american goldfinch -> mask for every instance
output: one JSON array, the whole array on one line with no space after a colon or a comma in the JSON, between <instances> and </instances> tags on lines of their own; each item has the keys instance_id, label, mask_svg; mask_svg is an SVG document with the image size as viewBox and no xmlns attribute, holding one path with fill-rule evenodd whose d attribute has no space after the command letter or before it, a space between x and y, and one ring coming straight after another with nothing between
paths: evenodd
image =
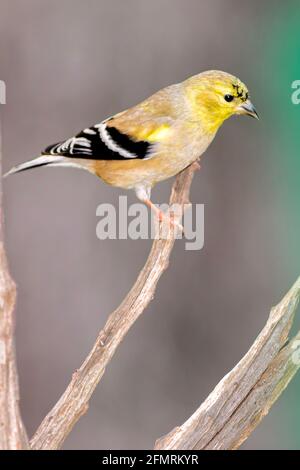
<instances>
[{"instance_id":1,"label":"american goldfinch","mask_svg":"<svg viewBox=\"0 0 300 470\"><path fill-rule=\"evenodd\" d=\"M22 164L10 170L6 175L41 166L57 166L74 167L86 170L94 174L110 185L135 190L137 197L153 209L159 212L150 199L152 187L159 182L176 175L199 158L205 151L214 138L217 131L226 119L237 113L258 118L257 112L249 99L248 89L238 78L221 71L206 71L177 84L166 87L139 104L84 130L75 136L46 148L42 155L35 159Z\"/></svg>"}]
</instances>

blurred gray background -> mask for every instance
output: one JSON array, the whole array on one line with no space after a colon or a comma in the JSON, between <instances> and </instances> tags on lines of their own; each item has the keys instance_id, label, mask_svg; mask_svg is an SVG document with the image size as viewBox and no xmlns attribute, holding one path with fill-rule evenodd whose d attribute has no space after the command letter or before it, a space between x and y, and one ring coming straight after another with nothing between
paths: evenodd
<instances>
[{"instance_id":1,"label":"blurred gray background","mask_svg":"<svg viewBox=\"0 0 300 470\"><path fill-rule=\"evenodd\" d=\"M280 203L276 195L275 179L267 152L266 123L243 118L227 121L202 161L202 168L193 181L192 201L205 204L205 248L201 251L185 251L183 241L176 243L169 268L160 282L153 302L129 333L114 357L92 399L88 413L82 418L65 443L65 449L116 449L151 448L155 440L189 417L222 377L239 361L264 324L271 306L278 301L294 279L284 265L283 229L280 223ZM151 0L85 0L0 0L0 78L7 83L7 104L2 109L4 169L38 155L41 149L138 102L160 88L207 69L222 69L238 76L248 84L254 102L262 115L267 114L269 97L265 94L260 49L265 39L264 18L268 19L270 2L226 0ZM81 364L109 313L118 305L133 283L150 249L151 241L99 241L96 237L96 206L103 201L117 204L121 191L108 186L87 173L72 169L41 169L8 178L4 183L5 198L6 240L11 270L18 287L17 322L17 350L24 421L31 435L65 389L75 368ZM286 415L286 399L282 398L243 448L290 448L288 431L291 424ZM157 186L152 196L155 202L167 202L171 181Z\"/></svg>"}]
</instances>

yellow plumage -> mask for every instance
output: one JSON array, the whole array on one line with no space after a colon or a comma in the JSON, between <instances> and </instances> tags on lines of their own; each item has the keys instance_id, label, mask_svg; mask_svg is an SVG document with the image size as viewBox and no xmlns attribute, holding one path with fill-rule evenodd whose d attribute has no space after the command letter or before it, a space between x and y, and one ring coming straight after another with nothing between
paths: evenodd
<instances>
[{"instance_id":1,"label":"yellow plumage","mask_svg":"<svg viewBox=\"0 0 300 470\"><path fill-rule=\"evenodd\" d=\"M151 188L158 182L164 180L177 174L200 157L215 137L217 131L226 119L235 114L246 114L257 117L255 109L249 99L247 87L237 78L224 72L216 71L208 71L192 77L181 83L169 86L159 91L141 103L106 120L90 128L86 129L76 136L66 141L47 148L41 157L21 165L11 170L8 174L43 165L52 166L73 166L90 171L111 185L134 190L140 199L152 206L150 199Z\"/></svg>"}]
</instances>

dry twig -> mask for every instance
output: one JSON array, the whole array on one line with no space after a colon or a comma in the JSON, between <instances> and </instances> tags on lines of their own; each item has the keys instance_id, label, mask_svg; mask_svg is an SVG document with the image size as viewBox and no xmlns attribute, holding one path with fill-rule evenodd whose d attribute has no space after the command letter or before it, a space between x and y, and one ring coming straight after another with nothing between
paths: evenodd
<instances>
[{"instance_id":1,"label":"dry twig","mask_svg":"<svg viewBox=\"0 0 300 470\"><path fill-rule=\"evenodd\" d=\"M25 449L29 446L26 434L19 411L19 393L14 344L14 318L13 314L16 296L16 288L14 283L10 276L5 253L3 239L2 195L2 181L0 177L0 450L15 449ZM0 176L1 174L2 153L1 140L1 127L0 129Z\"/></svg>"},{"instance_id":2,"label":"dry twig","mask_svg":"<svg viewBox=\"0 0 300 470\"><path fill-rule=\"evenodd\" d=\"M181 426L176 428L168 434L156 442L155 449L205 449L224 450L237 449L249 436L267 413L284 390L299 368L300 364L300 333L292 340L286 344L300 296L300 278L280 303L272 309L268 322L248 352L232 371L226 375L195 413Z\"/></svg>"}]
</instances>

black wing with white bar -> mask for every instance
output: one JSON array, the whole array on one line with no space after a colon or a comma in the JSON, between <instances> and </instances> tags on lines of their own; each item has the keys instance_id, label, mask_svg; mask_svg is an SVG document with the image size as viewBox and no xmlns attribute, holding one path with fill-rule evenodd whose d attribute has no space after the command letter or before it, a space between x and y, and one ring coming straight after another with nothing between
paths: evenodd
<instances>
[{"instance_id":1,"label":"black wing with white bar","mask_svg":"<svg viewBox=\"0 0 300 470\"><path fill-rule=\"evenodd\" d=\"M95 160L118 160L141 159L147 159L151 157L151 150L154 145L146 141L136 141L129 136L121 132L115 127L107 126L107 121L83 130L77 135L62 142L47 147L42 155L53 155L76 158Z\"/></svg>"}]
</instances>

